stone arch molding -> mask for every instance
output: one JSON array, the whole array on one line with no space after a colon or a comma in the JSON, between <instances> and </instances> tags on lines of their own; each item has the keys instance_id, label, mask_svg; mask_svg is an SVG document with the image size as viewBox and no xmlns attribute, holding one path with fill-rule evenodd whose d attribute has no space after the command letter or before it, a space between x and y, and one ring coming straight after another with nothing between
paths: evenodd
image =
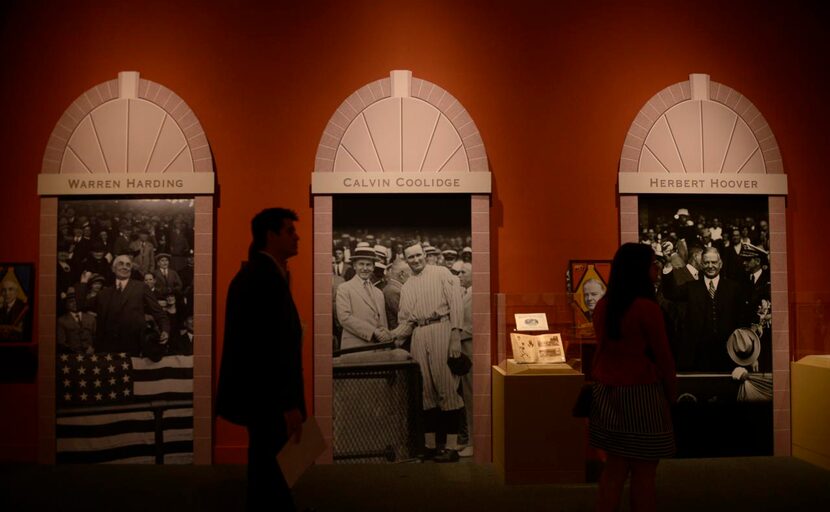
<instances>
[{"instance_id":1,"label":"stone arch molding","mask_svg":"<svg viewBox=\"0 0 830 512\"><path fill-rule=\"evenodd\" d=\"M745 193L785 195L788 188L780 152L775 136L760 111L744 96L730 87L711 81L709 75L693 73L688 81L675 84L660 91L645 104L632 123L625 140L619 163L620 193ZM714 180L714 175L738 176L745 179ZM653 181L655 175L663 175L661 180Z\"/></svg>"},{"instance_id":2,"label":"stone arch molding","mask_svg":"<svg viewBox=\"0 0 830 512\"><path fill-rule=\"evenodd\" d=\"M333 446L332 295L333 194L456 193L469 194L473 259L472 307L473 325L473 427L476 462L489 462L491 458L490 366L491 362L490 251L489 195L491 191L491 174L483 141L476 125L461 103L448 92L435 84L413 77L411 71L395 70L389 77L369 83L347 97L330 118L321 137L312 174L312 188L314 213L314 411L328 446ZM334 457L329 447L317 461L330 464Z\"/></svg>"},{"instance_id":3,"label":"stone arch molding","mask_svg":"<svg viewBox=\"0 0 830 512\"><path fill-rule=\"evenodd\" d=\"M770 263L773 324L772 339L774 454L788 456L791 452L789 381L789 298L788 293L786 207L787 181L780 150L773 132L762 114L746 97L728 86L711 81L708 74L691 74L689 80L665 88L647 101L631 124L620 157L619 170L620 242L639 242L639 194L744 194L768 196L770 237Z\"/></svg>"},{"instance_id":4,"label":"stone arch molding","mask_svg":"<svg viewBox=\"0 0 830 512\"><path fill-rule=\"evenodd\" d=\"M343 184L343 176L352 174L358 181L346 179L346 183L362 188L361 193L415 191L379 186L359 178L365 174L399 173L415 180L421 178L419 191L434 192L490 192L489 166L482 138L475 123L459 101L444 89L425 80L413 78L411 71L397 70L391 72L389 77L367 84L345 99L328 122L318 146L312 183L313 193L335 193L347 191L332 184ZM453 186L446 186L448 180L424 181L422 175L466 174ZM391 187L402 184L405 189L407 181L392 180Z\"/></svg>"},{"instance_id":5,"label":"stone arch molding","mask_svg":"<svg viewBox=\"0 0 830 512\"><path fill-rule=\"evenodd\" d=\"M86 91L69 106L56 124L45 150L39 182L40 195L79 194L147 194L184 193L213 194L213 162L208 142L201 124L185 101L165 86L139 77L139 72L121 72L116 80L105 82ZM70 178L84 187L81 191L68 184ZM143 176L155 180L138 180Z\"/></svg>"},{"instance_id":6,"label":"stone arch molding","mask_svg":"<svg viewBox=\"0 0 830 512\"><path fill-rule=\"evenodd\" d=\"M141 78L138 72L120 72L117 79L104 82L84 92L66 109L51 133L44 155L38 181L40 200L40 227L38 339L39 346L38 403L38 460L42 463L54 463L56 458L56 394L55 390L56 320L56 262L58 211L59 198L72 196L101 197L194 196L194 298L193 409L193 463L209 464L212 456L212 349L214 172L213 159L205 133L195 114L182 98L163 85Z\"/></svg>"}]
</instances>

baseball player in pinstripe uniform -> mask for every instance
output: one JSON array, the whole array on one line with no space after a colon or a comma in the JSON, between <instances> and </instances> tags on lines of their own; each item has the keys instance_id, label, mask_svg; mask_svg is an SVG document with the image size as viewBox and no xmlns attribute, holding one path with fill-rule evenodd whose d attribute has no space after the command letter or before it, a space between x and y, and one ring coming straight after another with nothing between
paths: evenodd
<instances>
[{"instance_id":1,"label":"baseball player in pinstripe uniform","mask_svg":"<svg viewBox=\"0 0 830 512\"><path fill-rule=\"evenodd\" d=\"M422 375L426 458L432 458L437 462L455 462L459 459L457 438L460 411L465 404L459 393L459 377L452 373L447 363L448 357L458 357L461 352L461 334L463 326L463 307L462 292L457 279L444 267L426 264L425 253L419 242L410 242L404 250L404 256L412 271L412 275L402 287L398 318L399 324L394 333L399 340L411 334L411 351L413 359L419 364ZM437 451L436 436L438 432L447 433L446 449Z\"/></svg>"}]
</instances>

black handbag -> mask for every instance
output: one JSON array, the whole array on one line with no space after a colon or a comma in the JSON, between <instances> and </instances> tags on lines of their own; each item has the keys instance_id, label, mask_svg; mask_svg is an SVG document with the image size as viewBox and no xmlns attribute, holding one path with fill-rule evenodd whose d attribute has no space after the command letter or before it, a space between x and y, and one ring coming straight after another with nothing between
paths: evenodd
<instances>
[{"instance_id":1,"label":"black handbag","mask_svg":"<svg viewBox=\"0 0 830 512\"><path fill-rule=\"evenodd\" d=\"M593 391L594 387L593 383L585 383L580 390L572 410L572 416L578 418L586 418L590 417L593 395Z\"/></svg>"}]
</instances>

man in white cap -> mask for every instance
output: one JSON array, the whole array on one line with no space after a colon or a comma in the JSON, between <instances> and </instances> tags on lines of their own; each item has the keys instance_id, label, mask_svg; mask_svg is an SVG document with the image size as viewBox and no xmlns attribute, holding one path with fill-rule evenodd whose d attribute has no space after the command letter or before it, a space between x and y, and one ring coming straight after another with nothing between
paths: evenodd
<instances>
[{"instance_id":1,"label":"man in white cap","mask_svg":"<svg viewBox=\"0 0 830 512\"><path fill-rule=\"evenodd\" d=\"M374 250L367 246L357 246L353 253L351 260L355 274L350 280L342 284L337 288L336 297L336 307L337 317L342 329L340 345L341 349L369 346L374 343L393 341L389 333L383 294L372 282L376 256Z\"/></svg>"},{"instance_id":2,"label":"man in white cap","mask_svg":"<svg viewBox=\"0 0 830 512\"><path fill-rule=\"evenodd\" d=\"M402 287L400 307L398 315L399 324L394 333L399 340L411 334L411 353L421 370L423 386L423 403L426 458L431 458L438 462L457 462L459 458L458 449L458 437L459 415L464 403L458 392L460 377L453 374L448 365L448 358L459 358L462 352L461 337L463 326L463 302L461 290L456 277L451 274L447 268L437 265L427 265L423 248L417 240L405 244L404 255L413 273ZM438 433L446 433L446 449L438 451L436 442Z\"/></svg>"}]
</instances>

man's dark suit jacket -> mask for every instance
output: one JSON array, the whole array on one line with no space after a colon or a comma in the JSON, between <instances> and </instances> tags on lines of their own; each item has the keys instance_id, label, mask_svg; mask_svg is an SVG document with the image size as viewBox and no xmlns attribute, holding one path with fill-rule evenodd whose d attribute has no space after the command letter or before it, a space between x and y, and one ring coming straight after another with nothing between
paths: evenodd
<instances>
[{"instance_id":1,"label":"man's dark suit jacket","mask_svg":"<svg viewBox=\"0 0 830 512\"><path fill-rule=\"evenodd\" d=\"M95 311L97 318L97 324L94 348L96 352L125 352L131 355L139 355L142 351L142 342L145 335L146 325L145 314L151 314L161 331L170 333L169 318L145 283L131 278L122 292L113 287L105 287L94 297L87 302L86 298L79 309ZM87 283L78 284L77 295L79 299L87 297Z\"/></svg>"},{"instance_id":2,"label":"man's dark suit jacket","mask_svg":"<svg viewBox=\"0 0 830 512\"><path fill-rule=\"evenodd\" d=\"M305 407L302 370L302 327L288 284L271 258L265 254L255 251L230 283L227 298L224 342L217 395L216 411L218 415L234 423L249 426L258 420L274 421L283 426L282 413L292 409L299 409L305 419Z\"/></svg>"},{"instance_id":3,"label":"man's dark suit jacket","mask_svg":"<svg viewBox=\"0 0 830 512\"><path fill-rule=\"evenodd\" d=\"M737 365L730 358L726 349L727 339L736 328L748 325L745 293L739 284L721 275L714 300L710 297L702 271L699 280L690 282L677 286L670 273L663 278L663 293L668 299L687 303L687 309L681 338L684 352L693 354L691 367L678 369L688 371L711 372L729 372Z\"/></svg>"}]
</instances>

